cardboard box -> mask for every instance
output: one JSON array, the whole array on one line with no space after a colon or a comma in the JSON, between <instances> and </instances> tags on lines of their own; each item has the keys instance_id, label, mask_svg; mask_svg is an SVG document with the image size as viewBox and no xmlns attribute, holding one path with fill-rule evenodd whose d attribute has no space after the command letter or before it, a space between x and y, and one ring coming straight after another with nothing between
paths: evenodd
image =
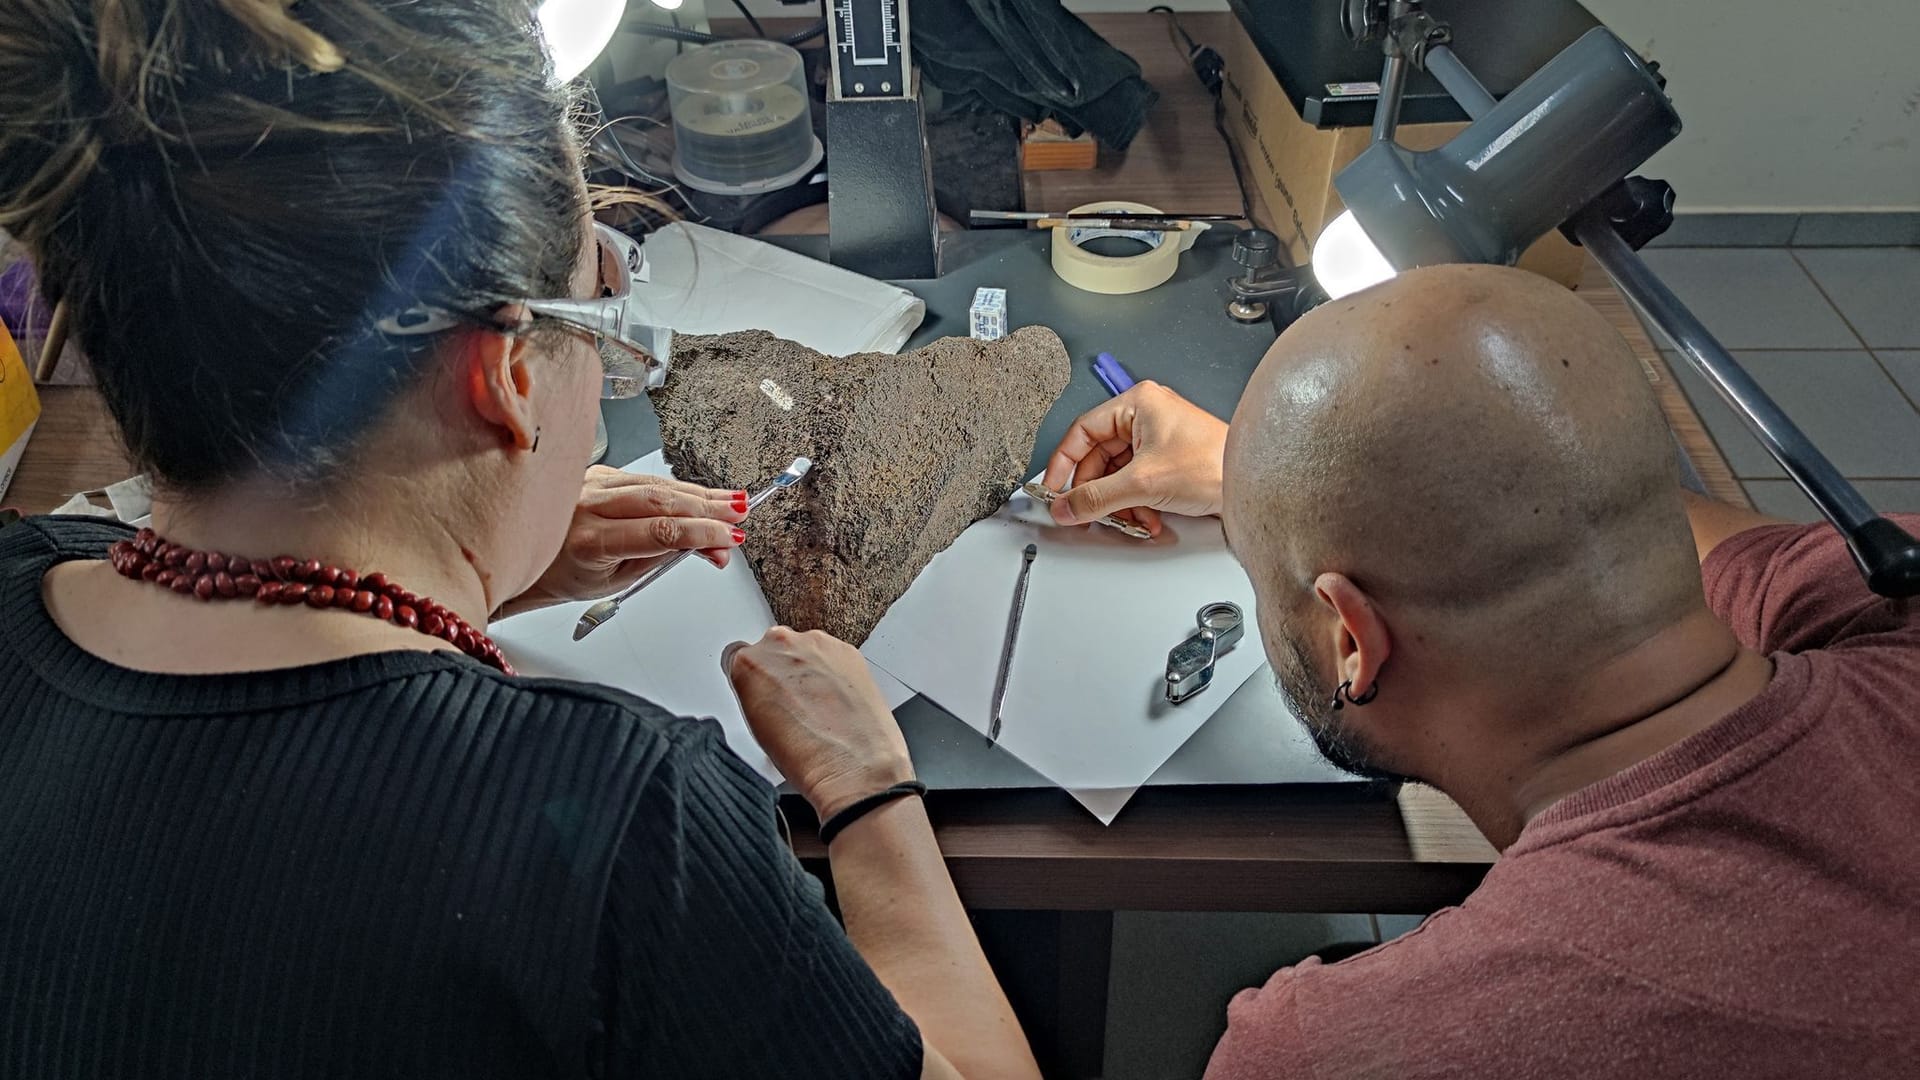
<instances>
[{"instance_id":1,"label":"cardboard box","mask_svg":"<svg viewBox=\"0 0 1920 1080\"><path fill-rule=\"evenodd\" d=\"M1222 50L1226 65L1224 94L1227 126L1294 265L1305 264L1322 229L1345 209L1333 186L1333 178L1371 144L1371 129L1358 127L1321 129L1302 120L1244 28L1234 19ZM1539 239L1523 255L1518 265L1570 287L1578 283L1584 263L1584 252L1555 231ZM1395 141L1411 150L1436 149L1465 127L1464 123L1399 125Z\"/></svg>"},{"instance_id":2,"label":"cardboard box","mask_svg":"<svg viewBox=\"0 0 1920 1080\"><path fill-rule=\"evenodd\" d=\"M40 407L33 383L20 352L4 325L0 323L0 499L4 495L40 414Z\"/></svg>"}]
</instances>

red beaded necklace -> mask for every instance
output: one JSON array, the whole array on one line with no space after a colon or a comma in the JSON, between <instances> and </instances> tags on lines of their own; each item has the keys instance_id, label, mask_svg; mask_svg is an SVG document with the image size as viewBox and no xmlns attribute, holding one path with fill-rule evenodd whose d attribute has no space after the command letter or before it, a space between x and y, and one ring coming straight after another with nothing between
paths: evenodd
<instances>
[{"instance_id":1,"label":"red beaded necklace","mask_svg":"<svg viewBox=\"0 0 1920 1080\"><path fill-rule=\"evenodd\" d=\"M301 561L285 555L266 560L199 551L160 539L151 529L143 528L131 539L117 542L109 547L109 558L116 571L127 578L152 582L203 601L251 596L257 603L291 605L303 603L314 608L337 608L367 615L442 639L462 652L509 675L515 673L497 645L455 613L436 602L395 585L381 573L362 575L310 559Z\"/></svg>"}]
</instances>

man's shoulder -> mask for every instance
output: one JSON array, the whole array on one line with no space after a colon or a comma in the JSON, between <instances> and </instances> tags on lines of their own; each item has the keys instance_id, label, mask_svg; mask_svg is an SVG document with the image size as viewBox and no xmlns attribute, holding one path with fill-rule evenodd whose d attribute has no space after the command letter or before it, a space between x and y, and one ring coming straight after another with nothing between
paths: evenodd
<instances>
[{"instance_id":1,"label":"man's shoulder","mask_svg":"<svg viewBox=\"0 0 1920 1080\"><path fill-rule=\"evenodd\" d=\"M1278 973L1292 978L1297 1004L1318 1009L1335 998L1346 1000L1353 993L1390 996L1427 994L1442 983L1469 976L1464 972L1521 928L1510 925L1486 903L1484 886L1462 904L1435 911L1411 931L1336 963L1321 963L1316 957Z\"/></svg>"},{"instance_id":2,"label":"man's shoulder","mask_svg":"<svg viewBox=\"0 0 1920 1080\"><path fill-rule=\"evenodd\" d=\"M1522 944L1525 928L1504 926L1496 913L1477 910L1476 897L1461 905L1434 913L1412 932L1331 965L1314 958L1276 972L1264 985L1240 992L1229 1005L1227 1030L1215 1051L1207 1073L1208 1080L1251 1080L1255 1078L1336 1075L1416 1075L1416 1062L1453 1059L1466 1063L1475 1062L1470 1046L1449 1050L1456 1033L1478 1027L1474 1013L1510 991L1502 984L1518 974L1527 950Z\"/></svg>"},{"instance_id":3,"label":"man's shoulder","mask_svg":"<svg viewBox=\"0 0 1920 1080\"><path fill-rule=\"evenodd\" d=\"M1865 586L1845 540L1831 526L1776 524L1753 528L1720 542L1702 563L1702 576L1709 607L1750 648L1762 653L1799 652L1844 647L1891 645L1899 649L1920 645L1920 605L1876 596ZM1892 516L1892 520L1911 531L1920 531L1920 515Z\"/></svg>"}]
</instances>

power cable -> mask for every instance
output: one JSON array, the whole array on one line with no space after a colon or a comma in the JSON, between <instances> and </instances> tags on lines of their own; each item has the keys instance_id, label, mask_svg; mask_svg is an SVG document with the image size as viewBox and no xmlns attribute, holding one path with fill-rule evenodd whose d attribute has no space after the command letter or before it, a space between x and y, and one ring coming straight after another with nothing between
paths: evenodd
<instances>
[{"instance_id":1,"label":"power cable","mask_svg":"<svg viewBox=\"0 0 1920 1080\"><path fill-rule=\"evenodd\" d=\"M1240 218L1250 225L1255 224L1251 214L1252 206L1237 145L1225 127L1224 85L1224 61L1219 52L1211 47L1198 44L1185 30L1173 9L1165 5L1156 5L1148 9L1149 13L1163 14L1167 19L1169 40L1176 50L1180 51L1190 67L1214 100L1213 125L1223 142L1230 158L1240 202Z\"/></svg>"}]
</instances>

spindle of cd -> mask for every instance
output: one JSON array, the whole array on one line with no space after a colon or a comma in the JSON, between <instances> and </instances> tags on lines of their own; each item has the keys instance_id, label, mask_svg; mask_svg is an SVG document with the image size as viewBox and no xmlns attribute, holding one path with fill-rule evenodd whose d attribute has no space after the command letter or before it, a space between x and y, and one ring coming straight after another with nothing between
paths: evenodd
<instances>
[{"instance_id":1,"label":"spindle of cd","mask_svg":"<svg viewBox=\"0 0 1920 1080\"><path fill-rule=\"evenodd\" d=\"M666 73L676 144L673 165L677 178L697 191L745 196L780 189L799 181L820 162L824 151L813 132L803 64L797 50L773 41L724 41L688 51L671 62Z\"/></svg>"}]
</instances>

